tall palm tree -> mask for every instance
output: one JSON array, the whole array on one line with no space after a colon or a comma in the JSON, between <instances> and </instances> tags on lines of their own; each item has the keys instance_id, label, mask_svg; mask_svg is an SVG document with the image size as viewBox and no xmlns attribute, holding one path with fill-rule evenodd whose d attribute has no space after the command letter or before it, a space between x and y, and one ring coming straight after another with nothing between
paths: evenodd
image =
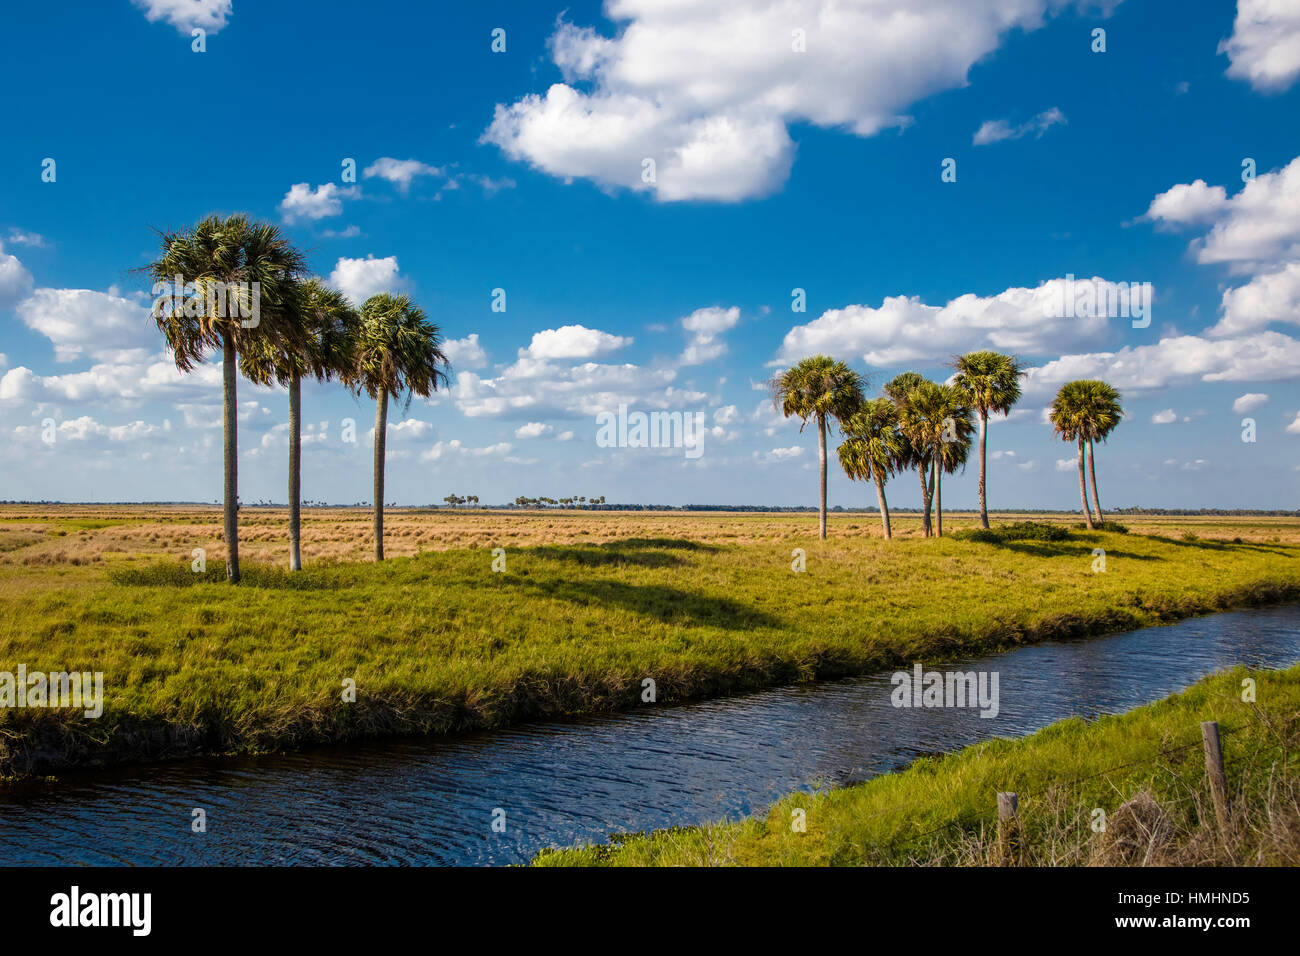
<instances>
[{"instance_id":1,"label":"tall palm tree","mask_svg":"<svg viewBox=\"0 0 1300 956\"><path fill-rule=\"evenodd\" d=\"M161 255L143 269L158 283L173 284L172 295L159 301L153 315L179 370L189 373L215 351L222 352L224 459L224 534L227 550L227 580L236 584L240 579L238 539L237 358L240 350L260 340L292 339L293 331L282 308L284 296L306 269L305 260L275 225L254 221L241 214L224 218L212 214L190 228L160 234ZM183 287L192 287L193 295L185 296L186 288L173 288L177 278ZM250 318L256 308L257 322Z\"/></svg>"},{"instance_id":2,"label":"tall palm tree","mask_svg":"<svg viewBox=\"0 0 1300 956\"><path fill-rule=\"evenodd\" d=\"M974 428L972 411L955 388L928 381L923 381L908 393L906 403L900 411L900 428L909 439L914 449L929 461L933 474L936 534L942 537L942 476L945 472L951 474L965 465Z\"/></svg>"},{"instance_id":3,"label":"tall palm tree","mask_svg":"<svg viewBox=\"0 0 1300 956\"><path fill-rule=\"evenodd\" d=\"M259 384L277 383L288 388L289 420L289 479L290 571L301 570L300 526L301 478L301 382L304 376L321 381L349 374L354 360L352 353L358 337L359 315L344 295L313 278L295 285L284 298L283 310L294 333L292 340L262 338L240 354L240 367L246 377Z\"/></svg>"},{"instance_id":4,"label":"tall palm tree","mask_svg":"<svg viewBox=\"0 0 1300 956\"><path fill-rule=\"evenodd\" d=\"M361 308L354 365L345 380L358 394L363 391L376 400L376 416L374 454L374 532L376 561L383 561L383 525L386 429L389 397L406 393L406 408L415 394L425 398L449 381L450 366L443 349L441 332L405 294L380 293L367 299Z\"/></svg>"},{"instance_id":5,"label":"tall palm tree","mask_svg":"<svg viewBox=\"0 0 1300 956\"><path fill-rule=\"evenodd\" d=\"M863 401L861 376L842 362L822 354L804 359L769 382L776 408L786 417L797 416L802 420L800 432L810 419L815 421L818 432L820 479L819 535L823 541L826 537L827 515L827 425L830 418L843 422Z\"/></svg>"},{"instance_id":6,"label":"tall palm tree","mask_svg":"<svg viewBox=\"0 0 1300 956\"><path fill-rule=\"evenodd\" d=\"M1063 385L1049 408L1049 416L1055 432L1065 441L1074 441L1077 447L1077 464L1082 507L1086 525L1090 530L1095 527L1088 501L1085 468L1085 449L1090 433L1094 393L1090 380L1076 380Z\"/></svg>"},{"instance_id":7,"label":"tall palm tree","mask_svg":"<svg viewBox=\"0 0 1300 956\"><path fill-rule=\"evenodd\" d=\"M968 460L975 428L973 423L974 413L972 408L966 404L960 393L951 386L940 386L944 389L947 406L943 423L943 429L935 457L936 484L935 490L936 530L938 536L942 536L942 476L945 472L950 475L964 469Z\"/></svg>"},{"instance_id":8,"label":"tall palm tree","mask_svg":"<svg viewBox=\"0 0 1300 956\"><path fill-rule=\"evenodd\" d=\"M902 464L906 449L905 440L899 430L898 410L889 398L878 398L867 401L842 424L846 439L837 449L841 466L850 479L859 480L872 479L875 484L885 539L892 539L890 520L885 491L886 482Z\"/></svg>"},{"instance_id":9,"label":"tall palm tree","mask_svg":"<svg viewBox=\"0 0 1300 956\"><path fill-rule=\"evenodd\" d=\"M1096 380L1084 380L1088 397L1088 422L1086 442L1086 459L1098 524L1104 521L1099 500L1095 470L1094 447L1095 440L1105 440L1123 418L1123 411L1120 404L1121 396L1118 390L1104 381Z\"/></svg>"},{"instance_id":10,"label":"tall palm tree","mask_svg":"<svg viewBox=\"0 0 1300 956\"><path fill-rule=\"evenodd\" d=\"M979 427L979 474L978 493L981 525L985 530L989 527L986 498L986 432L989 412L1006 415L1021 396L1020 378L1023 373L1019 360L1015 357L987 350L973 352L957 357L953 363L956 373L953 383L965 403L977 412Z\"/></svg>"},{"instance_id":11,"label":"tall palm tree","mask_svg":"<svg viewBox=\"0 0 1300 956\"><path fill-rule=\"evenodd\" d=\"M907 433L901 432L905 446L901 461L904 468L916 468L920 482L922 498L922 531L925 538L932 534L931 522L932 500L934 488L934 479L930 456L925 448L915 445ZM883 386L883 390L895 405L901 417L912 393L918 386L929 381L918 373L909 371L898 374Z\"/></svg>"}]
</instances>

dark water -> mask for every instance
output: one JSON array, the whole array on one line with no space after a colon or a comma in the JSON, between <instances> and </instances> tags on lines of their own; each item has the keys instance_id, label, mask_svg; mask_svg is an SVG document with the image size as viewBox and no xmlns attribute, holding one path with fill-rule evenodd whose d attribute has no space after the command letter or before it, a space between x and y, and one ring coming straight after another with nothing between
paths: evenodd
<instances>
[{"instance_id":1,"label":"dark water","mask_svg":"<svg viewBox=\"0 0 1300 956\"><path fill-rule=\"evenodd\" d=\"M1039 645L935 668L998 671L1000 713L990 720L973 710L893 708L888 674L675 707L650 705L619 717L543 724L457 738L328 748L284 757L197 760L66 777L55 786L29 785L0 792L0 864L495 864L527 861L539 847L603 841L610 834L756 813L789 791L852 782L901 766L920 754L953 750L991 736L1020 736L1066 716L1119 712L1179 690L1211 671L1235 664L1274 667L1300 662L1300 606L1226 613L1089 641ZM191 832L192 808L206 810L207 833ZM505 833L492 831L493 809L505 810Z\"/></svg>"}]
</instances>

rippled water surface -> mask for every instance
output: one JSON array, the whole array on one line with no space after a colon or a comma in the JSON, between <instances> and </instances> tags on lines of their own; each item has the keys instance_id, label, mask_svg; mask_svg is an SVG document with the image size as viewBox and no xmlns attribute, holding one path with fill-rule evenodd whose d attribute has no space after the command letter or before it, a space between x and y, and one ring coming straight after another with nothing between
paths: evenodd
<instances>
[{"instance_id":1,"label":"rippled water surface","mask_svg":"<svg viewBox=\"0 0 1300 956\"><path fill-rule=\"evenodd\" d=\"M889 673L676 707L652 706L614 717L530 725L490 734L325 748L288 756L239 759L202 759L68 776L53 786L31 785L0 790L0 864L476 864L525 862L541 847L603 840L610 834L752 814L791 790L856 781L898 767L920 754L953 750L990 736L1021 736L1065 716L1117 712L1165 696L1216 670L1236 663L1277 668L1300 661L1300 605L1227 613L1098 639L1038 645L943 666L999 673L1000 711L996 719L981 719L976 710L894 708ZM207 811L207 833L191 833L191 809ZM493 809L505 810L506 833L492 832Z\"/></svg>"}]
</instances>

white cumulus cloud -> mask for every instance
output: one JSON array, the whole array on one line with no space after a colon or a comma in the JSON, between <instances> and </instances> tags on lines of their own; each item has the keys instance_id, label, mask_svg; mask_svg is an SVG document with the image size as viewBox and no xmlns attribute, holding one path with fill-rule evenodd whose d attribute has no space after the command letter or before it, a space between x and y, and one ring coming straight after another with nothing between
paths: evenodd
<instances>
[{"instance_id":1,"label":"white cumulus cloud","mask_svg":"<svg viewBox=\"0 0 1300 956\"><path fill-rule=\"evenodd\" d=\"M0 308L6 308L26 296L33 286L33 277L17 257L5 252L3 243L0 243Z\"/></svg>"},{"instance_id":2,"label":"white cumulus cloud","mask_svg":"<svg viewBox=\"0 0 1300 956\"><path fill-rule=\"evenodd\" d=\"M580 359L591 358L620 349L632 343L631 338L614 335L600 330L587 328L581 325L571 325L553 329L544 330L534 334L530 346L526 349L527 357L534 359Z\"/></svg>"},{"instance_id":3,"label":"white cumulus cloud","mask_svg":"<svg viewBox=\"0 0 1300 956\"><path fill-rule=\"evenodd\" d=\"M774 448L764 456L763 460L771 462L791 460L799 458L804 454L804 450L802 446L792 446L784 448Z\"/></svg>"},{"instance_id":4,"label":"white cumulus cloud","mask_svg":"<svg viewBox=\"0 0 1300 956\"><path fill-rule=\"evenodd\" d=\"M312 221L339 215L342 211L342 199L347 198L355 198L361 193L356 186L341 187L333 183L322 184L313 190L308 182L293 184L279 205L284 221L289 224L302 220Z\"/></svg>"},{"instance_id":5,"label":"white cumulus cloud","mask_svg":"<svg viewBox=\"0 0 1300 956\"><path fill-rule=\"evenodd\" d=\"M1178 184L1153 199L1144 217L1167 226L1182 226L1209 221L1225 207L1227 202L1226 188L1219 186L1209 186L1204 180L1198 179L1188 184Z\"/></svg>"},{"instance_id":6,"label":"white cumulus cloud","mask_svg":"<svg viewBox=\"0 0 1300 956\"><path fill-rule=\"evenodd\" d=\"M479 333L473 333L464 338L448 340L443 343L443 350L449 361L454 368L478 369L484 366L487 362L487 356L485 351L479 343Z\"/></svg>"},{"instance_id":7,"label":"white cumulus cloud","mask_svg":"<svg viewBox=\"0 0 1300 956\"><path fill-rule=\"evenodd\" d=\"M68 362L86 358L104 362L141 361L158 348L162 340L147 306L115 294L82 289L61 289L41 288L17 305L15 311L24 324L48 338L53 343L56 361Z\"/></svg>"},{"instance_id":8,"label":"white cumulus cloud","mask_svg":"<svg viewBox=\"0 0 1300 956\"><path fill-rule=\"evenodd\" d=\"M1201 180L1175 186L1154 198L1144 218L1170 228L1212 224L1207 234L1192 241L1190 247L1201 264L1225 264L1232 274L1251 276L1247 283L1223 292L1220 319L1208 332L1215 336L1233 336L1260 330L1275 322L1300 324L1300 156L1280 170L1256 175L1230 198L1223 187L1209 187Z\"/></svg>"},{"instance_id":9,"label":"white cumulus cloud","mask_svg":"<svg viewBox=\"0 0 1300 956\"><path fill-rule=\"evenodd\" d=\"M413 180L419 176L444 176L444 170L413 159L399 160L389 157L382 157L363 170L363 178L379 177L395 184L402 193L408 193Z\"/></svg>"},{"instance_id":10,"label":"white cumulus cloud","mask_svg":"<svg viewBox=\"0 0 1300 956\"><path fill-rule=\"evenodd\" d=\"M514 434L516 438L521 439L537 438L547 434L553 433L554 429L551 425L539 422L530 422L517 428Z\"/></svg>"},{"instance_id":11,"label":"white cumulus cloud","mask_svg":"<svg viewBox=\"0 0 1300 956\"><path fill-rule=\"evenodd\" d=\"M1080 378L1100 378L1123 390L1155 389L1192 382L1293 380L1300 377L1300 341L1280 333L1268 331L1232 339L1213 339L1190 335L1177 335L1164 338L1152 345L1126 346L1118 351L1068 354L1028 371L1024 389L1027 396L1043 396L1067 381Z\"/></svg>"},{"instance_id":12,"label":"white cumulus cloud","mask_svg":"<svg viewBox=\"0 0 1300 956\"><path fill-rule=\"evenodd\" d=\"M1289 263L1278 271L1256 275L1246 285L1226 290L1222 298L1222 318L1208 333L1214 335L1232 335L1263 328L1274 322L1300 324L1300 261Z\"/></svg>"},{"instance_id":13,"label":"white cumulus cloud","mask_svg":"<svg viewBox=\"0 0 1300 956\"><path fill-rule=\"evenodd\" d=\"M952 354L983 348L1037 355L1059 354L1066 350L1101 343L1110 320L1097 308L1082 317L1057 317L1067 289L1077 296L1079 285L1091 282L1093 288L1114 297L1117 312L1128 304L1128 288L1096 277L1068 286L1066 279L1053 279L1033 289L1014 287L992 296L962 295L941 306L925 304L919 297L887 296L879 306L855 305L829 310L810 323L792 328L785 337L774 364L793 362L815 353L858 355L869 364L890 367L925 361L947 362Z\"/></svg>"},{"instance_id":14,"label":"white cumulus cloud","mask_svg":"<svg viewBox=\"0 0 1300 956\"><path fill-rule=\"evenodd\" d=\"M1232 35L1220 43L1218 52L1229 57L1228 76L1248 81L1255 90L1263 92L1279 92L1291 86L1300 74L1300 5L1291 0L1239 0Z\"/></svg>"},{"instance_id":15,"label":"white cumulus cloud","mask_svg":"<svg viewBox=\"0 0 1300 956\"><path fill-rule=\"evenodd\" d=\"M587 178L603 186L649 192L660 201L695 200L736 201L773 192L786 180L796 152L787 127L800 122L865 136L909 123L904 111L919 99L966 84L969 68L995 50L1011 29L1032 30L1066 4L1057 0L932 0L907 5L881 0L851 3L828 0L610 0L605 14L619 26L617 36L604 36L592 28L561 22L550 40L550 52L564 79L545 90L499 106L482 140L499 146L506 155L559 178Z\"/></svg>"},{"instance_id":16,"label":"white cumulus cloud","mask_svg":"<svg viewBox=\"0 0 1300 956\"><path fill-rule=\"evenodd\" d=\"M476 447L467 446L458 439L453 439L445 442L441 441L436 443L420 455L420 460L426 462L455 457L469 457L473 458L496 457L505 455L511 450L512 444L505 442L499 442L488 446Z\"/></svg>"},{"instance_id":17,"label":"white cumulus cloud","mask_svg":"<svg viewBox=\"0 0 1300 956\"><path fill-rule=\"evenodd\" d=\"M1269 395L1262 393L1246 393L1236 399L1233 403L1233 411L1239 414L1244 414L1263 406L1269 399Z\"/></svg>"},{"instance_id":18,"label":"white cumulus cloud","mask_svg":"<svg viewBox=\"0 0 1300 956\"><path fill-rule=\"evenodd\" d=\"M381 292L397 291L405 285L405 280L399 277L399 264L396 256L377 258L370 254L364 259L340 257L328 278L328 284L344 293L358 308L371 296Z\"/></svg>"},{"instance_id":19,"label":"white cumulus cloud","mask_svg":"<svg viewBox=\"0 0 1300 956\"><path fill-rule=\"evenodd\" d=\"M695 365L716 359L726 353L726 345L721 339L721 335L735 326L739 319L740 311L738 307L723 308L719 307L700 308L681 320L682 328L690 333L690 339L680 359L681 365Z\"/></svg>"},{"instance_id":20,"label":"white cumulus cloud","mask_svg":"<svg viewBox=\"0 0 1300 956\"><path fill-rule=\"evenodd\" d=\"M1249 180L1239 192L1229 198L1222 187L1209 187L1202 181L1176 185L1153 200L1145 217L1167 225L1182 226L1204 222L1215 222L1210 232L1192 243L1198 261L1203 264L1227 263L1237 273L1250 273L1300 259L1300 156L1281 170L1259 174Z\"/></svg>"},{"instance_id":21,"label":"white cumulus cloud","mask_svg":"<svg viewBox=\"0 0 1300 956\"><path fill-rule=\"evenodd\" d=\"M200 28L210 33L215 33L224 27L233 12L232 0L133 0L135 6L143 11L149 22L165 21L187 35L195 28Z\"/></svg>"}]
</instances>

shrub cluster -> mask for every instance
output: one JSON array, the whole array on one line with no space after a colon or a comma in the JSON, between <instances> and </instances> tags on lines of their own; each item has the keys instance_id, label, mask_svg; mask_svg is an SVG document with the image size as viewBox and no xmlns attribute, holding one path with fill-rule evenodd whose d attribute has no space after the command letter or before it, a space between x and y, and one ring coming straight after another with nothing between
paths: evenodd
<instances>
[{"instance_id":1,"label":"shrub cluster","mask_svg":"<svg viewBox=\"0 0 1300 956\"><path fill-rule=\"evenodd\" d=\"M1032 540L1053 542L1066 540L1070 537L1068 529L1061 525L1023 521L987 529L961 529L953 533L954 538L984 543L997 544L1012 541Z\"/></svg>"}]
</instances>

